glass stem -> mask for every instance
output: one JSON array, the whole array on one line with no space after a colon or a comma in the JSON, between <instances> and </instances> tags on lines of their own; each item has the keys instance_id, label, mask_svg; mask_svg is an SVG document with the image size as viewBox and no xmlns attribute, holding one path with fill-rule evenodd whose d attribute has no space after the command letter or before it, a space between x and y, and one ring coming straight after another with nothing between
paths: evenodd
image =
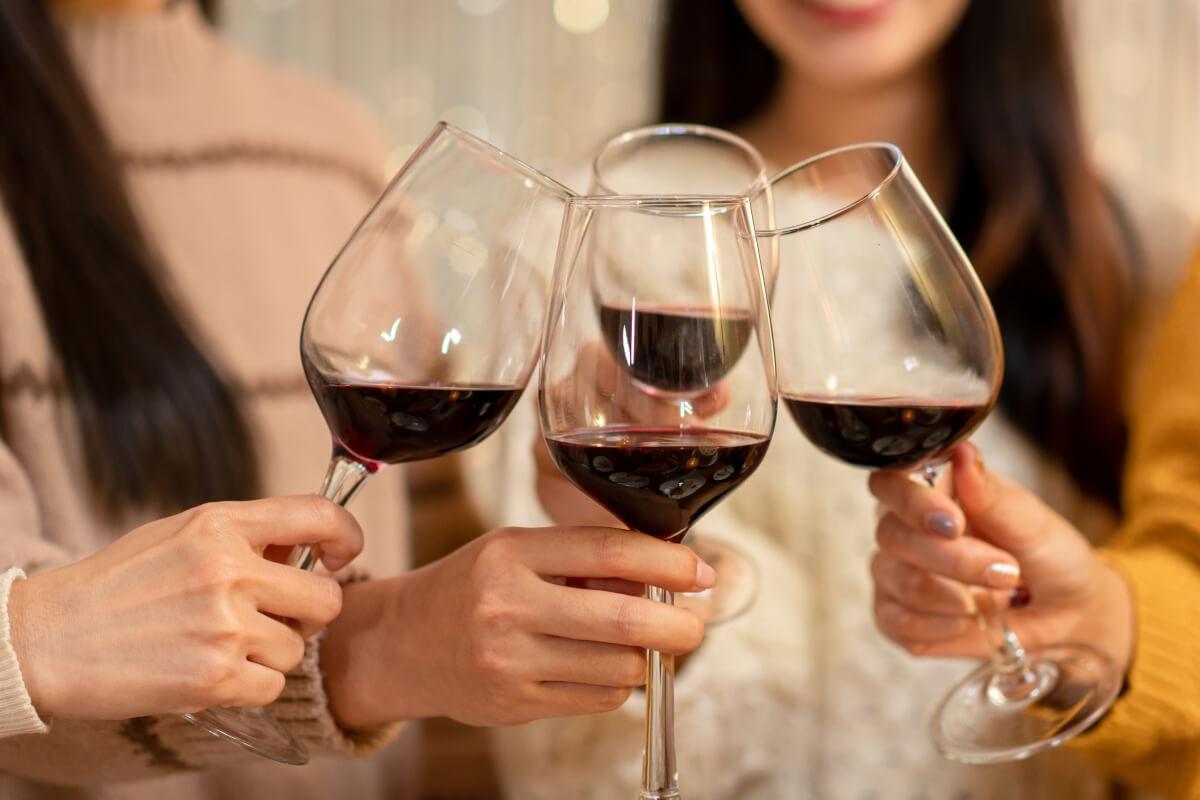
<instances>
[{"instance_id":1,"label":"glass stem","mask_svg":"<svg viewBox=\"0 0 1200 800\"><path fill-rule=\"evenodd\" d=\"M674 656L647 650L645 746L642 787L638 800L676 800L680 797L674 745L674 699L673 684ZM646 596L654 601L673 605L673 593L661 588L646 586Z\"/></svg>"},{"instance_id":2,"label":"glass stem","mask_svg":"<svg viewBox=\"0 0 1200 800\"><path fill-rule=\"evenodd\" d=\"M1023 703L1034 699L1046 690L1045 681L1031 667L1025 649L1008 624L1006 610L1007 599L998 599L999 593L993 591L975 592L975 618L987 641L994 674L987 691L989 700L998 705ZM939 475L937 467L927 464L922 469L921 475L930 488L935 488Z\"/></svg>"},{"instance_id":3,"label":"glass stem","mask_svg":"<svg viewBox=\"0 0 1200 800\"><path fill-rule=\"evenodd\" d=\"M331 458L320 492L322 496L344 507L372 473L365 465L336 451ZM319 560L320 554L307 544L295 547L289 557L287 563L302 570L311 571Z\"/></svg>"}]
</instances>

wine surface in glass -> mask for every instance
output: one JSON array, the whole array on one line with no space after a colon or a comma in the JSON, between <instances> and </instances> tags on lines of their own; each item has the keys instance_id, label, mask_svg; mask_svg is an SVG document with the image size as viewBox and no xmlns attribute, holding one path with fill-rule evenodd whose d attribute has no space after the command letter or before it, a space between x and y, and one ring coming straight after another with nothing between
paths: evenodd
<instances>
[{"instance_id":1,"label":"wine surface in glass","mask_svg":"<svg viewBox=\"0 0 1200 800\"><path fill-rule=\"evenodd\" d=\"M986 416L991 406L986 404L951 403L909 398L873 398L869 397L823 398L800 395L781 395L781 399L804 434L814 445L844 462L877 469L910 469L934 460L972 431Z\"/></svg>"},{"instance_id":2,"label":"wine surface in glass","mask_svg":"<svg viewBox=\"0 0 1200 800\"><path fill-rule=\"evenodd\" d=\"M521 395L521 388L502 385L426 386L357 382L317 375L311 383L318 403L329 425L338 446L369 467L429 459L469 447L483 440L502 424Z\"/></svg>"},{"instance_id":3,"label":"wine surface in glass","mask_svg":"<svg viewBox=\"0 0 1200 800\"><path fill-rule=\"evenodd\" d=\"M729 310L717 316L704 307L641 306L631 307L601 305L599 312L601 327L614 356L633 378L646 386L670 393L686 393L700 391L720 381L737 362L746 347L753 329L753 317L749 310Z\"/></svg>"},{"instance_id":4,"label":"wine surface in glass","mask_svg":"<svg viewBox=\"0 0 1200 800\"><path fill-rule=\"evenodd\" d=\"M680 539L695 520L711 508L720 498L745 480L760 463L770 440L762 435L730 430L615 426L601 429L583 429L546 438L548 448L560 470L578 487L633 530L669 540Z\"/></svg>"}]
</instances>

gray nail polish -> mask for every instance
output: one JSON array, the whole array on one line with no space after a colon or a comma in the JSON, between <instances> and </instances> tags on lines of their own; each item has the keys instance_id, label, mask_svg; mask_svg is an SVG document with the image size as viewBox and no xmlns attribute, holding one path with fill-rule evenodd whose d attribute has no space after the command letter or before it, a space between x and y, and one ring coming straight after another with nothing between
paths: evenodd
<instances>
[{"instance_id":1,"label":"gray nail polish","mask_svg":"<svg viewBox=\"0 0 1200 800\"><path fill-rule=\"evenodd\" d=\"M934 512L927 515L926 520L926 525L931 532L945 538L954 538L957 533L957 523L951 515L941 512Z\"/></svg>"}]
</instances>

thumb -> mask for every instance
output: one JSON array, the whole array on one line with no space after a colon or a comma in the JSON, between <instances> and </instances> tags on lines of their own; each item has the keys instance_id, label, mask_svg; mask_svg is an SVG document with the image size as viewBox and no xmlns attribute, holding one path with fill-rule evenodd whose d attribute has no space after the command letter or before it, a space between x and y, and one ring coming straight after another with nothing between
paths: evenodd
<instances>
[{"instance_id":1,"label":"thumb","mask_svg":"<svg viewBox=\"0 0 1200 800\"><path fill-rule=\"evenodd\" d=\"M1050 539L1060 520L1038 497L1010 480L986 469L979 451L973 444L967 443L956 449L953 458L953 480L958 502L965 515L969 533L1008 552L1022 563Z\"/></svg>"}]
</instances>

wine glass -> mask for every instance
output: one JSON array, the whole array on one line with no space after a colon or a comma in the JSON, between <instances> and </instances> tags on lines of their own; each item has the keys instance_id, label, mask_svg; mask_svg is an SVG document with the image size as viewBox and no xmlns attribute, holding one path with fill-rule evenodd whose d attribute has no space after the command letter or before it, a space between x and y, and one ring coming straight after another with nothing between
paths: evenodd
<instances>
[{"instance_id":1,"label":"wine glass","mask_svg":"<svg viewBox=\"0 0 1200 800\"><path fill-rule=\"evenodd\" d=\"M593 160L589 193L628 195L747 195L750 199L757 227L773 227L773 210L765 163L758 151L743 139L725 130L697 124L667 123L630 130L616 135L602 146ZM689 545L716 570L719 579L714 587L699 592L680 594L677 603L699 614L709 625L731 620L748 610L756 598L760 582L756 563L735 545L696 534L689 538ZM773 241L759 243L768 297L776 274ZM650 383L645 388L668 395L686 395L690 389L662 381L657 385ZM672 267L689 268L675 259L653 265L657 271Z\"/></svg>"},{"instance_id":2,"label":"wine glass","mask_svg":"<svg viewBox=\"0 0 1200 800\"><path fill-rule=\"evenodd\" d=\"M333 451L321 494L344 506L369 476L385 465L433 458L470 447L494 432L516 404L536 363L549 295L549 273L569 190L527 165L454 126L439 122L430 136L416 149L329 267L309 303L299 344L305 374L333 437ZM214 733L268 758L292 765L309 760L304 747L264 709L210 709L187 718ZM289 564L312 570L320 554L304 546L293 551Z\"/></svg>"},{"instance_id":3,"label":"wine glass","mask_svg":"<svg viewBox=\"0 0 1200 800\"><path fill-rule=\"evenodd\" d=\"M997 401L1004 368L1000 333L987 296L967 258L898 149L891 144L869 143L836 149L790 167L771 180L779 227L759 234L778 243L781 267L773 303L782 400L805 436L821 450L846 463L877 469L916 471L932 486L951 449L981 423ZM1121 683L1114 663L1100 652L1080 644L1058 644L1032 653L1024 649L1006 621L1007 594L978 591L979 618L991 648L991 658L951 690L933 715L932 734L939 751L952 760L979 764L1021 759L1059 744L1089 728L1113 702Z\"/></svg>"},{"instance_id":4,"label":"wine glass","mask_svg":"<svg viewBox=\"0 0 1200 800\"><path fill-rule=\"evenodd\" d=\"M552 458L565 477L631 529L630 535L647 534L671 541L681 541L695 521L753 473L765 453L775 422L776 396L773 350L765 290L746 197L598 197L572 198L567 204L555 272L554 293L545 335L539 387L541 429ZM674 750L672 657L648 651L646 744L641 799L679 798ZM666 396L648 387L668 378L689 385L690 394ZM671 604L671 592L647 586L648 598ZM683 300L686 314L662 310Z\"/></svg>"}]
</instances>

